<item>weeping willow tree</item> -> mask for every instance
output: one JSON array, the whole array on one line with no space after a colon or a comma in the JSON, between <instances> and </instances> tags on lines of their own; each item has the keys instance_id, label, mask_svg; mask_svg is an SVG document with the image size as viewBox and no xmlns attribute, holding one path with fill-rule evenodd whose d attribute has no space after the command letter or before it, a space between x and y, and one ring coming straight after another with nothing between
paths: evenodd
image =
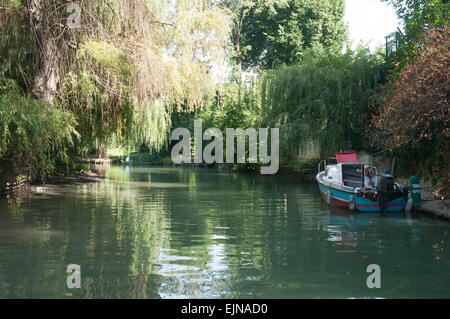
<instances>
[{"instance_id":1,"label":"weeping willow tree","mask_svg":"<svg viewBox=\"0 0 450 319\"><path fill-rule=\"evenodd\" d=\"M52 86L54 77L47 76L55 73L48 72L48 64L44 61L38 65L36 55L32 55L35 49L30 37L31 11L27 10L29 2L17 0L0 0L0 193L9 182L14 185L25 180L44 180L46 175L59 165L68 163L68 149L73 145L73 141L78 135L75 129L76 121L72 114L54 107L43 98L36 95L43 91L34 91L35 83L45 83L48 87ZM44 52L42 38L39 43Z\"/></svg>"},{"instance_id":2,"label":"weeping willow tree","mask_svg":"<svg viewBox=\"0 0 450 319\"><path fill-rule=\"evenodd\" d=\"M350 51L345 54L336 56L326 55L318 57L307 55L300 64L289 66L283 66L277 69L267 72L263 80L262 89L262 106L265 117L263 123L267 126L280 128L280 151L284 162L300 157L303 152L310 151L313 145L317 149L317 157L329 155L350 146L357 149L363 146L362 137L370 121L368 103L380 80L381 72L381 58L371 54L368 50L360 48L355 52Z\"/></svg>"},{"instance_id":3,"label":"weeping willow tree","mask_svg":"<svg viewBox=\"0 0 450 319\"><path fill-rule=\"evenodd\" d=\"M113 139L123 144L138 144L142 142L159 148L164 144L170 124L170 114L174 108L181 110L191 110L202 106L205 93L211 89L210 72L211 65L223 62L230 24L226 15L207 1L185 0L80 0L72 3L62 0L1 0L0 14L2 27L1 45L2 59L0 64L3 75L20 80L23 91L36 99L73 113L78 123L77 130L81 135L81 139L77 144L77 150L82 152L96 147L103 156L104 145ZM10 22L12 26L3 28Z\"/></svg>"},{"instance_id":4,"label":"weeping willow tree","mask_svg":"<svg viewBox=\"0 0 450 319\"><path fill-rule=\"evenodd\" d=\"M159 149L165 143L170 124L170 114L175 106L179 110L189 110L202 106L205 94L210 88L210 78L209 69L212 63L220 63L224 58L224 50L228 32L228 19L219 9L206 7L203 2L191 1L177 1L175 7L171 1L112 0L108 1L83 1L83 26L73 34L73 41L76 45L73 56L67 59L68 70L62 82L61 104L76 114L80 123L80 129L86 146L101 145L113 138L123 144L134 145L144 142Z\"/></svg>"}]
</instances>

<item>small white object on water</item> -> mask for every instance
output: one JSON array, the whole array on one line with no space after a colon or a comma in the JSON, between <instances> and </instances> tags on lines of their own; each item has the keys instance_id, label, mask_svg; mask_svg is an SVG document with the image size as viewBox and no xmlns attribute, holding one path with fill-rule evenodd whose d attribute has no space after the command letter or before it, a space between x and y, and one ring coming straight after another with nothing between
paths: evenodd
<instances>
[{"instance_id":1,"label":"small white object on water","mask_svg":"<svg viewBox=\"0 0 450 319\"><path fill-rule=\"evenodd\" d=\"M45 187L36 187L36 192L39 193L44 193L45 191Z\"/></svg>"}]
</instances>

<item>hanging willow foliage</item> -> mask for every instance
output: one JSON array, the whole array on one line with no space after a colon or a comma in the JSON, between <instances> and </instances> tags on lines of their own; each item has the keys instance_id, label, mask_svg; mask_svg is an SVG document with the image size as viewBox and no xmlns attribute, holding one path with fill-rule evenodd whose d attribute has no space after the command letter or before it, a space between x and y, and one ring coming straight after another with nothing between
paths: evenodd
<instances>
[{"instance_id":1,"label":"hanging willow foliage","mask_svg":"<svg viewBox=\"0 0 450 319\"><path fill-rule=\"evenodd\" d=\"M368 113L368 101L380 81L381 71L380 59L361 48L355 52L351 52L338 56L331 56L327 55L319 57L307 55L300 64L292 66L283 66L277 69L269 71L264 78L262 87L262 105L265 116L264 125L280 128L281 152L285 160L296 157L313 144L321 150L317 156L326 156L347 147L350 141L354 149L362 146L361 138L369 122Z\"/></svg>"},{"instance_id":2,"label":"hanging willow foliage","mask_svg":"<svg viewBox=\"0 0 450 319\"><path fill-rule=\"evenodd\" d=\"M29 67L27 64L29 57L28 55L30 51L29 28L28 24L23 22L27 20L27 13L21 6L19 0L0 0L0 82L4 78L13 80L18 83L21 89L26 90L30 86Z\"/></svg>"},{"instance_id":3,"label":"hanging willow foliage","mask_svg":"<svg viewBox=\"0 0 450 319\"><path fill-rule=\"evenodd\" d=\"M164 72L163 66L160 62L160 58L149 45L141 44L128 38L127 40L117 43L102 41L89 41L81 45L71 71L67 73L64 83L63 99L61 104L68 108L80 118L80 129L88 143L100 140L105 141L113 135L118 135L131 140L133 132L148 132L144 130L139 131L133 128L146 120L150 123L154 123L154 116L161 116L161 121L170 118L170 108L165 107L161 113L161 107L154 107L153 101L162 98L164 83L161 76ZM150 137L142 134L141 138L154 141L160 146L160 140L164 140L167 130L160 130ZM139 118L139 123L135 121L137 112L144 118Z\"/></svg>"},{"instance_id":4,"label":"hanging willow foliage","mask_svg":"<svg viewBox=\"0 0 450 319\"><path fill-rule=\"evenodd\" d=\"M205 94L211 87L209 68L211 64L223 62L225 45L228 35L228 22L224 13L215 8L207 8L195 2L183 1L168 11L171 1L115 0L103 1L82 1L83 11L83 26L76 32L71 33L72 38L66 41L75 43L75 54L64 59L67 71L62 84L63 89L59 97L60 104L76 114L79 119L80 129L86 146L106 141L113 136L115 140L132 141L139 143L146 142L158 148L164 144L170 127L170 114L174 105L180 110L191 110L202 106Z\"/></svg>"},{"instance_id":5,"label":"hanging willow foliage","mask_svg":"<svg viewBox=\"0 0 450 319\"><path fill-rule=\"evenodd\" d=\"M180 111L189 111L202 107L206 95L212 88L211 67L224 62L229 30L229 22L226 13L206 1L188 0L81 0L73 2L81 8L81 24L75 28L69 28L67 22L71 13L67 11L70 2L63 0L0 0L0 54L0 77L12 79L22 87L23 93L74 114L78 124L77 129L81 134L81 146L86 149L107 144L110 139L140 143L144 141L154 144L149 146L161 147L170 127L170 114L175 107Z\"/></svg>"}]
</instances>

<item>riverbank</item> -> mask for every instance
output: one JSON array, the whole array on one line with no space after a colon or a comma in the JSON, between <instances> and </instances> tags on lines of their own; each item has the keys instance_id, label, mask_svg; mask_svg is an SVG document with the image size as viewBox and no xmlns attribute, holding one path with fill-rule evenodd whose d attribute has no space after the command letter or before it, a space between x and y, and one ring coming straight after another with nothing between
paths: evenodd
<instances>
[{"instance_id":1,"label":"riverbank","mask_svg":"<svg viewBox=\"0 0 450 319\"><path fill-rule=\"evenodd\" d=\"M81 171L79 172L75 172L70 175L55 175L48 177L46 183L38 184L31 184L27 182L19 183L15 185L12 185L0 191L0 197L13 198L18 195L26 193L39 193L46 192L50 190L55 190L60 187L64 186L75 185L82 185L92 183L102 182L105 178L104 174L91 171Z\"/></svg>"},{"instance_id":2,"label":"riverbank","mask_svg":"<svg viewBox=\"0 0 450 319\"><path fill-rule=\"evenodd\" d=\"M81 172L76 172L69 175L58 175L49 177L47 183L44 185L50 185L54 186L61 185L79 185L88 183L92 183L101 181L105 179L104 175L96 172L90 171L79 171ZM37 188L41 185L36 185Z\"/></svg>"},{"instance_id":3,"label":"riverbank","mask_svg":"<svg viewBox=\"0 0 450 319\"><path fill-rule=\"evenodd\" d=\"M416 208L416 212L420 214L428 216L433 217L443 218L450 221L450 199L443 200L441 199L436 199L434 195L430 191L426 190L421 191L422 202L420 207Z\"/></svg>"}]
</instances>

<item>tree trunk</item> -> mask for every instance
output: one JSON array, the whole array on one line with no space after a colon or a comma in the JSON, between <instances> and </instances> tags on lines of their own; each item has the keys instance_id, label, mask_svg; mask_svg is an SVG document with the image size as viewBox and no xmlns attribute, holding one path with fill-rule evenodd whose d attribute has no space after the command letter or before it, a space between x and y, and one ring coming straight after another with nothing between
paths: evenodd
<instances>
[{"instance_id":1,"label":"tree trunk","mask_svg":"<svg viewBox=\"0 0 450 319\"><path fill-rule=\"evenodd\" d=\"M98 158L103 159L107 158L106 157L104 145L101 143L99 143L97 148L98 152Z\"/></svg>"},{"instance_id":2,"label":"tree trunk","mask_svg":"<svg viewBox=\"0 0 450 319\"><path fill-rule=\"evenodd\" d=\"M58 21L53 21L58 15L57 4L58 0L27 0L27 8L29 13L30 19L31 34L33 42L33 51L31 64L32 72L32 93L38 100L52 102L52 98L57 89L60 80L59 73L59 61L61 49L58 45L57 34L61 35L64 27L58 26Z\"/></svg>"},{"instance_id":3,"label":"tree trunk","mask_svg":"<svg viewBox=\"0 0 450 319\"><path fill-rule=\"evenodd\" d=\"M237 83L240 84L241 84L242 80L242 55L241 48L240 37L238 36L236 44L235 43L235 48L237 56L236 63L237 73Z\"/></svg>"},{"instance_id":4,"label":"tree trunk","mask_svg":"<svg viewBox=\"0 0 450 319\"><path fill-rule=\"evenodd\" d=\"M235 22L232 33L232 40L234 47L236 55L236 65L237 75L236 80L239 85L241 84L242 80L242 60L241 39L241 35L242 27L244 20L244 19L248 12L249 11L243 8L242 7L238 21L235 21Z\"/></svg>"}]
</instances>

